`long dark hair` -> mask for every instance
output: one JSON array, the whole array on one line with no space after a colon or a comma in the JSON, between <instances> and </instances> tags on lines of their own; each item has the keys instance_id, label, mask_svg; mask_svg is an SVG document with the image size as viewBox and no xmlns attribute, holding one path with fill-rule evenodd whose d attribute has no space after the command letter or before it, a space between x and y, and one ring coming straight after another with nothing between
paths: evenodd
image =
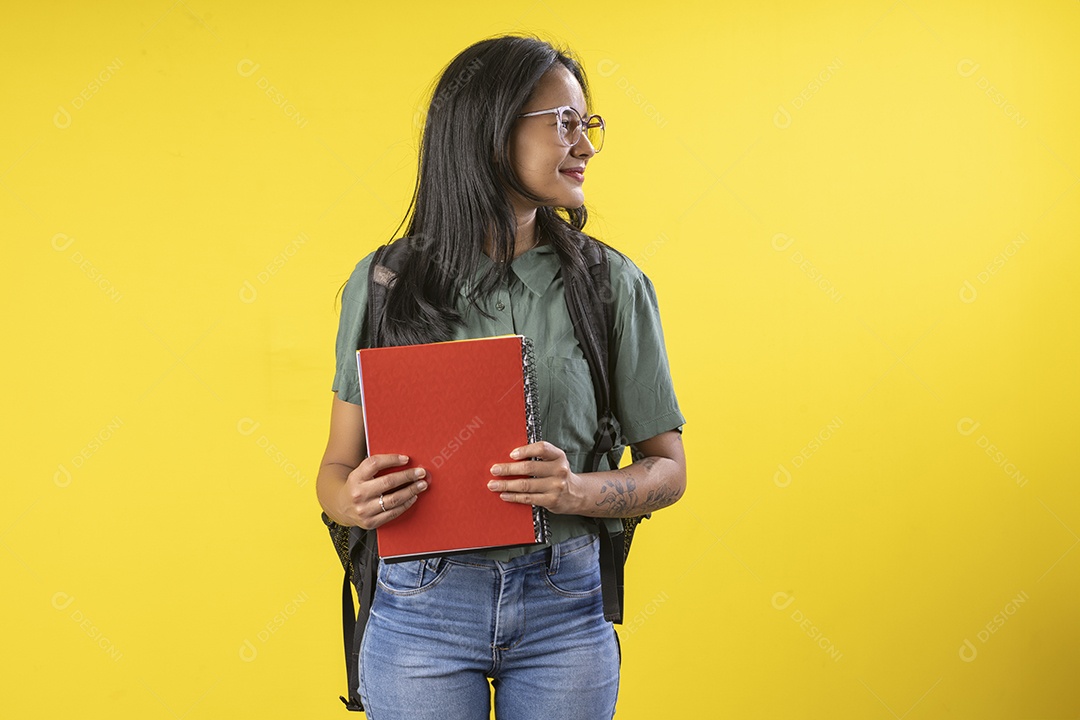
<instances>
[{"instance_id":1,"label":"long dark hair","mask_svg":"<svg viewBox=\"0 0 1080 720\"><path fill-rule=\"evenodd\" d=\"M589 108L592 100L584 71L570 50L558 49L535 36L509 35L482 40L465 49L447 65L437 82L428 109L421 140L416 188L405 219L412 215L404 236L394 242L409 242L413 252L388 294L381 330L382 345L403 345L452 339L455 327L464 321L455 303L464 282L475 277L481 263L485 238L490 238L493 264L470 291L470 301L479 311L478 300L493 293L507 273L515 251L516 218L507 189L539 203L545 200L529 191L514 172L509 153L512 125L543 75L560 63L576 77ZM536 214L536 236L553 246L559 257L565 281L584 281L588 274L580 249L582 242L598 242L582 232L587 220L587 209L540 206Z\"/></svg>"}]
</instances>

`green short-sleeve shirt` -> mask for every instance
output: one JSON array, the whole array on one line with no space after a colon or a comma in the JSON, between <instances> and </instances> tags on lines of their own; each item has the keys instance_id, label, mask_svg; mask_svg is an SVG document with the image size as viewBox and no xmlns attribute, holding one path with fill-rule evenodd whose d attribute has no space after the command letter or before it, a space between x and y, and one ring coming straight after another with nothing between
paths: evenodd
<instances>
[{"instance_id":1,"label":"green short-sleeve shirt","mask_svg":"<svg viewBox=\"0 0 1080 720\"><path fill-rule=\"evenodd\" d=\"M468 286L462 289L457 309L466 318L453 339L466 339L517 333L532 338L536 360L543 438L564 451L574 472L583 472L586 457L593 444L597 420L595 399L588 364L576 339L566 305L558 255L550 245L537 246L514 259L506 283L480 304L493 318L484 317L467 301ZM670 374L655 292L651 281L626 257L607 248L613 295L614 329L611 354L613 410L627 443L635 443L682 426L685 421L677 402ZM366 314L371 253L357 264L344 290L336 346L336 370L332 388L341 400L361 404L356 359ZM582 517L550 514L551 542L555 543L596 530L592 521ZM506 560L528 549L487 551L491 558ZM492 261L484 256L479 274L485 271Z\"/></svg>"}]
</instances>

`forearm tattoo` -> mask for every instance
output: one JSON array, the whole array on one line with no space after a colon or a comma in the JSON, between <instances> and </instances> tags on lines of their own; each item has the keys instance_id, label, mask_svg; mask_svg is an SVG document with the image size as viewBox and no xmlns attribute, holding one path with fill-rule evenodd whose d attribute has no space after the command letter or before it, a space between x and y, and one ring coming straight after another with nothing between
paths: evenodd
<instances>
[{"instance_id":1,"label":"forearm tattoo","mask_svg":"<svg viewBox=\"0 0 1080 720\"><path fill-rule=\"evenodd\" d=\"M642 499L637 491L637 481L629 468L618 468L613 477L604 481L600 488L600 497L596 506L605 508L605 515L612 517L630 517L643 514L669 505L679 498L679 490L663 485L650 489ZM633 467L642 467L646 472L651 471L658 459L654 457L648 457L634 464Z\"/></svg>"}]
</instances>

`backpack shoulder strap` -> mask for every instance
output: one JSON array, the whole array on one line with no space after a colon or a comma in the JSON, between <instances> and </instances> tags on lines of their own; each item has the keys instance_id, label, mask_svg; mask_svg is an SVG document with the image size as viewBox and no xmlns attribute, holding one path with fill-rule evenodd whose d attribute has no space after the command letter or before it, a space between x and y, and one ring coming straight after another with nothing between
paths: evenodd
<instances>
[{"instance_id":1,"label":"backpack shoulder strap","mask_svg":"<svg viewBox=\"0 0 1080 720\"><path fill-rule=\"evenodd\" d=\"M349 711L364 711L358 686L359 670L359 652L374 595L378 563L377 537L375 532L357 527L344 528L333 523L323 514L337 545L345 568L342 590L342 619L343 639L348 685L348 695L339 697ZM366 319L367 335L363 344L367 347L380 347L382 340L382 322L389 290L406 262L407 244L403 241L384 245L377 249L369 267L368 282L368 303ZM351 584L356 588L359 606L354 605Z\"/></svg>"},{"instance_id":2,"label":"backpack shoulder strap","mask_svg":"<svg viewBox=\"0 0 1080 720\"><path fill-rule=\"evenodd\" d=\"M613 320L611 284L606 251L599 243L586 237L580 247L589 273L589 282L585 283L574 277L566 283L566 301L576 337L589 366L597 405L598 428L593 447L587 458L586 464L590 471L597 471L603 456L612 452L618 438L611 405L609 358ZM611 458L614 464L618 458Z\"/></svg>"},{"instance_id":3,"label":"backpack shoulder strap","mask_svg":"<svg viewBox=\"0 0 1080 720\"><path fill-rule=\"evenodd\" d=\"M369 268L367 324L368 330L367 347L380 347L382 339L382 323L389 291L406 263L409 249L407 240L403 239L380 247L376 250Z\"/></svg>"},{"instance_id":4,"label":"backpack shoulder strap","mask_svg":"<svg viewBox=\"0 0 1080 720\"><path fill-rule=\"evenodd\" d=\"M349 711L364 711L359 691L359 655L364 632L374 597L378 563L376 532L358 527L349 527L349 540L350 566L346 570L342 591L343 638L346 662L348 695L339 697ZM350 583L356 587L359 607L354 607L352 589Z\"/></svg>"},{"instance_id":5,"label":"backpack shoulder strap","mask_svg":"<svg viewBox=\"0 0 1080 720\"><path fill-rule=\"evenodd\" d=\"M583 258L589 274L588 281L571 277L566 280L566 301L576 337L590 368L597 406L598 424L594 444L587 458L586 467L593 472L599 470L601 459L607 454L611 467L617 467L619 461L614 449L619 436L612 410L609 360L614 320L612 305L612 289L606 251L599 243L589 238L584 238L581 247ZM603 518L596 518L599 533L601 584L605 619L621 624L623 607L623 574L625 559L623 532L612 532Z\"/></svg>"}]
</instances>

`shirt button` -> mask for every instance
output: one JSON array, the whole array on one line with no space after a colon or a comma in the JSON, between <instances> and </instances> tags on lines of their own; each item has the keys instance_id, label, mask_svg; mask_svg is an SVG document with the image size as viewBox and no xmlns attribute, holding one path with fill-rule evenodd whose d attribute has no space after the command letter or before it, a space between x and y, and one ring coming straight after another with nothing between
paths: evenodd
<instances>
[{"instance_id":1,"label":"shirt button","mask_svg":"<svg viewBox=\"0 0 1080 720\"><path fill-rule=\"evenodd\" d=\"M498 311L502 311L505 309L505 305L502 301L498 301L496 304L496 308Z\"/></svg>"}]
</instances>

